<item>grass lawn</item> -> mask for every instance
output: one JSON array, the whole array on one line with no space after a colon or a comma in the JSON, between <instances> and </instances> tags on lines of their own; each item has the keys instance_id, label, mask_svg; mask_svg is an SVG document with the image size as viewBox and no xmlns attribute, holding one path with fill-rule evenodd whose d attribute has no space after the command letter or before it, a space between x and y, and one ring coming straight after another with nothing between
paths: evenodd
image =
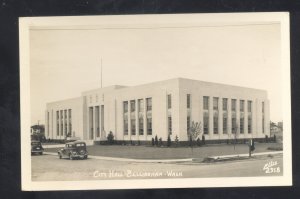
<instances>
[{"instance_id":1,"label":"grass lawn","mask_svg":"<svg viewBox=\"0 0 300 199\"><path fill-rule=\"evenodd\" d=\"M193 150L189 147L180 147L176 148L144 146L134 146L112 145L100 145L88 146L87 149L90 155L112 157L128 158L139 159L167 159L190 158L204 158L209 156L237 154L248 153L248 144L237 144L234 150L234 145L221 144L219 145L208 145L200 147L193 148ZM256 143L254 153L261 152L265 152L270 151L267 147L282 147L282 144L276 143ZM50 152L57 152L58 148L53 148L49 149L45 149L45 151Z\"/></svg>"}]
</instances>

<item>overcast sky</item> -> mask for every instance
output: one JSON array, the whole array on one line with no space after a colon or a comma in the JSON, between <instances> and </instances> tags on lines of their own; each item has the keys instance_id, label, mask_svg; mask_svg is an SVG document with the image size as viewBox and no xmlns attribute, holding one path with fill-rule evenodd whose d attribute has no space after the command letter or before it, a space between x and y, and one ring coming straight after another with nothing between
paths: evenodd
<instances>
[{"instance_id":1,"label":"overcast sky","mask_svg":"<svg viewBox=\"0 0 300 199\"><path fill-rule=\"evenodd\" d=\"M199 27L172 28L114 29L95 29L91 30L81 29L63 30L57 29L49 30L35 29L30 31L30 58L31 112L31 124L36 124L39 119L41 125L45 119L45 110L47 102L55 101L80 96L81 92L100 87L100 63L101 57L103 62L103 86L116 85L114 84L131 86L179 77L268 90L271 111L270 116L271 120L276 122L282 120L281 100L280 47L280 24L268 24L266 25L251 25Z\"/></svg>"}]
</instances>

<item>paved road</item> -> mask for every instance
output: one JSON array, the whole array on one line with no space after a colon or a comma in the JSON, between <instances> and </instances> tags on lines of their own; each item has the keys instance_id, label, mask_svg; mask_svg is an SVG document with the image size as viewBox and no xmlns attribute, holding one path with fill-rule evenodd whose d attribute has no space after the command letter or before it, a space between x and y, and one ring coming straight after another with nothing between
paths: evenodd
<instances>
[{"instance_id":1,"label":"paved road","mask_svg":"<svg viewBox=\"0 0 300 199\"><path fill-rule=\"evenodd\" d=\"M272 158L266 156L254 158L250 160L232 161L206 164L193 162L177 163L138 163L118 161L100 160L96 159L78 160L58 159L58 156L48 155L37 156L32 156L32 181L69 181L76 180L123 179L166 178L178 178L211 177L236 177L259 176L265 176L282 175L282 155L276 155ZM278 163L270 167L273 169L263 170L263 169L267 163L272 164Z\"/></svg>"}]
</instances>

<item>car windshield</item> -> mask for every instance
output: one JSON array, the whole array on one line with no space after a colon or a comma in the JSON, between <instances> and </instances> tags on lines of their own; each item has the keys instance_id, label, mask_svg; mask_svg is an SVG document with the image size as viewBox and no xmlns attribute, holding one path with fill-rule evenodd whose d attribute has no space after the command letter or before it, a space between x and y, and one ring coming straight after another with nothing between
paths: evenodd
<instances>
[{"instance_id":1,"label":"car windshield","mask_svg":"<svg viewBox=\"0 0 300 199\"><path fill-rule=\"evenodd\" d=\"M31 142L31 146L39 146L42 145L38 142Z\"/></svg>"},{"instance_id":2,"label":"car windshield","mask_svg":"<svg viewBox=\"0 0 300 199\"><path fill-rule=\"evenodd\" d=\"M85 149L85 144L83 143L79 143L75 145L77 147L75 148Z\"/></svg>"}]
</instances>

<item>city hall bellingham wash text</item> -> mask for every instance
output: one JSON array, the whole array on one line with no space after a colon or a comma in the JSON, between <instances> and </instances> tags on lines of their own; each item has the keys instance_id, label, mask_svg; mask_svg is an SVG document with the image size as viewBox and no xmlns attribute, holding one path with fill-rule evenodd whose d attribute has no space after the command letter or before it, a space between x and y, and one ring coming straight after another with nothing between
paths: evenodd
<instances>
[{"instance_id":1,"label":"city hall bellingham wash text","mask_svg":"<svg viewBox=\"0 0 300 199\"><path fill-rule=\"evenodd\" d=\"M67 135L85 140L98 141L105 140L109 132L113 133L115 140L120 141L149 141L156 136L164 141L166 141L169 134L173 142L177 135L180 141L188 141L188 130L193 122L200 122L203 135L204 135L206 140L221 140L234 139L236 133L239 139L258 138L265 138L266 135L270 136L269 120L270 115L269 102L266 91L262 90L200 81L181 78L167 80L135 86L124 86L116 85L83 92L80 97L54 102L47 103L45 117L46 138L61 140L65 139Z\"/></svg>"}]
</instances>

